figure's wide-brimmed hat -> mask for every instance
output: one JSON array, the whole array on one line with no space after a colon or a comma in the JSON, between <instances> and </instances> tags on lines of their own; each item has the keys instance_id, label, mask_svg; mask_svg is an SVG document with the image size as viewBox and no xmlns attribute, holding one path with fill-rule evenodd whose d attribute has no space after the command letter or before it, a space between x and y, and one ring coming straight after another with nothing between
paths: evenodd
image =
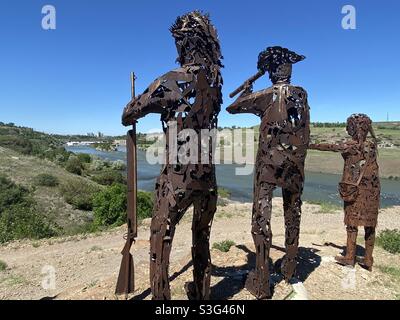
<instances>
[{"instance_id":1,"label":"figure's wide-brimmed hat","mask_svg":"<svg viewBox=\"0 0 400 320\"><path fill-rule=\"evenodd\" d=\"M269 47L263 51L259 55L257 68L265 72L274 72L278 66L285 64L294 64L301 61L305 59L306 57L289 50L289 49L278 46Z\"/></svg>"}]
</instances>

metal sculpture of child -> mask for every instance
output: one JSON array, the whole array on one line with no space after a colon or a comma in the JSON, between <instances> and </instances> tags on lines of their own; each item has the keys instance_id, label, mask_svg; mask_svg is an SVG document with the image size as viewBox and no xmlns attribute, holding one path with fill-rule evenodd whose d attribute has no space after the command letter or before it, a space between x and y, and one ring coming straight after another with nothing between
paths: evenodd
<instances>
[{"instance_id":1,"label":"metal sculpture of child","mask_svg":"<svg viewBox=\"0 0 400 320\"><path fill-rule=\"evenodd\" d=\"M177 18L170 30L175 39L178 55L177 61L182 67L171 71L154 81L144 93L129 103L123 112L123 124L128 125L149 113L160 113L163 129L166 135L166 149L165 156L166 162L156 183L155 205L151 224L150 277L153 299L171 299L168 270L170 253L176 225L190 206L194 204L194 212L192 228L193 236L192 251L194 283L185 284L190 299L209 299L211 264L209 245L210 230L217 203L217 188L215 172L211 151L207 154L208 161L202 163L199 155L198 163L181 163L176 155L171 156L173 147L169 143L170 133L172 136L171 123L175 123L178 136L177 140L177 154L185 153L190 143L196 143L187 137L180 139L178 134L185 129L191 129L200 134L201 129L212 129L217 127L217 117L222 101L221 52L216 30L207 16L195 11Z\"/></svg>"},{"instance_id":2,"label":"metal sculpture of child","mask_svg":"<svg viewBox=\"0 0 400 320\"><path fill-rule=\"evenodd\" d=\"M252 219L252 234L256 251L256 269L249 274L246 283L246 288L259 299L271 297L270 284L269 264L268 260L272 237L270 222L271 218L273 190L278 186L282 188L284 214L286 231L285 238L286 254L282 260L281 270L286 280L290 280L295 273L300 228L301 202L304 180L304 166L309 140L309 109L306 92L303 88L291 85L292 64L302 61L305 57L281 47L269 47L259 55L258 63L259 75L268 72L273 85L272 87L253 93L251 83L248 83L243 94L226 110L231 113L253 113L261 118L258 152L255 165L254 196Z\"/></svg>"},{"instance_id":3,"label":"metal sculpture of child","mask_svg":"<svg viewBox=\"0 0 400 320\"><path fill-rule=\"evenodd\" d=\"M354 266L356 258L356 245L358 229L359 226L364 226L365 230L365 256L360 265L371 271L373 264L373 251L375 240L375 229L377 224L377 220L380 201L380 188L379 169L377 161L377 145L376 140L372 126L372 121L367 115L361 114L354 114L347 119L347 132L353 139L339 144L310 144L310 149L325 151L341 152L344 162L344 167L342 180L339 186L340 194L344 201L344 206L345 216L344 221L347 231L347 239L346 256L336 256L336 261L343 265ZM372 133L373 141L367 140L368 133Z\"/></svg>"}]
</instances>

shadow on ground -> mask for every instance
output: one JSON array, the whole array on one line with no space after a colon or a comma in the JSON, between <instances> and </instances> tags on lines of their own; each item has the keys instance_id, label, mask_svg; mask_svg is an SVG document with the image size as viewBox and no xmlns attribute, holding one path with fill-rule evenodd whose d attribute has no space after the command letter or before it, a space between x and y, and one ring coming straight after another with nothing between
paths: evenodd
<instances>
[{"instance_id":1,"label":"shadow on ground","mask_svg":"<svg viewBox=\"0 0 400 320\"><path fill-rule=\"evenodd\" d=\"M238 245L237 248L244 251L247 255L247 260L246 264L239 266L228 266L224 267L213 265L212 272L212 276L222 278L218 283L211 287L211 299L225 300L233 297L244 289L245 281L248 273L254 269L256 257L254 252L244 245ZM317 254L320 250L311 248L299 247L298 262L295 276L291 282L304 282L308 277L321 263L321 257ZM271 257L269 260L270 264L271 286L274 287L282 281L284 281L284 279L280 272L280 267L281 259L279 259L273 264ZM192 262L189 262L178 271L173 274L170 278L170 282L174 281L179 276L188 270L192 266ZM151 290L148 288L131 299L134 300L142 300L151 295ZM284 255L285 249L281 247L273 245L272 248L283 253Z\"/></svg>"},{"instance_id":2,"label":"shadow on ground","mask_svg":"<svg viewBox=\"0 0 400 320\"><path fill-rule=\"evenodd\" d=\"M214 266L213 271L213 276L222 277L225 278L211 288L211 294L213 299L219 299L223 300L231 298L242 290L244 289L245 281L248 273L255 268L255 264L256 258L255 253L250 250L244 245L240 245L236 247L247 253L247 263L244 265L236 267L222 267ZM321 258L317 253L319 250L311 248L300 247L298 255L298 263L295 276L291 282L304 282L308 277L321 263ZM280 266L282 259L278 259L274 264L271 258L269 260L271 279L272 293L274 287L284 279L280 271ZM282 252L284 254L286 249L273 245L272 248Z\"/></svg>"}]
</instances>

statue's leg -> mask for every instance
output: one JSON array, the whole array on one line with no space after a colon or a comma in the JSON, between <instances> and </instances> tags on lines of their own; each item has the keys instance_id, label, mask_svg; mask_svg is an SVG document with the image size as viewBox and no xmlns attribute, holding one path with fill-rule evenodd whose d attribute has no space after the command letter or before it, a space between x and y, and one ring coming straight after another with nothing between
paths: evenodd
<instances>
[{"instance_id":1,"label":"statue's leg","mask_svg":"<svg viewBox=\"0 0 400 320\"><path fill-rule=\"evenodd\" d=\"M296 268L297 261L296 260L298 251L299 239L302 201L301 200L301 192L296 191L294 192L284 188L282 190L284 211L285 229L285 241L286 253L282 261L281 267L281 271L284 276L286 281L289 281L293 276L295 272Z\"/></svg>"},{"instance_id":2,"label":"statue's leg","mask_svg":"<svg viewBox=\"0 0 400 320\"><path fill-rule=\"evenodd\" d=\"M194 201L194 213L192 227L192 253L194 282L186 284L186 288L189 298L189 299L204 300L208 300L210 295L211 264L211 260L209 242L211 227L217 204L217 194L212 192L204 195Z\"/></svg>"},{"instance_id":3,"label":"statue's leg","mask_svg":"<svg viewBox=\"0 0 400 320\"><path fill-rule=\"evenodd\" d=\"M374 263L373 256L373 252L375 241L375 227L365 227L365 256L363 260L362 264L367 270L372 271L373 261Z\"/></svg>"},{"instance_id":4,"label":"statue's leg","mask_svg":"<svg viewBox=\"0 0 400 320\"><path fill-rule=\"evenodd\" d=\"M168 270L170 254L176 223L172 217L176 215L176 210L170 207L169 193L166 187L165 190L158 190L155 201L155 208L151 224L150 249L150 278L152 295L154 300L167 300L171 299Z\"/></svg>"},{"instance_id":5,"label":"statue's leg","mask_svg":"<svg viewBox=\"0 0 400 320\"><path fill-rule=\"evenodd\" d=\"M256 252L256 265L255 270L250 272L247 278L245 286L247 290L251 293L258 299L271 298L269 263L269 255L272 239L272 235L270 223L272 210L272 201L273 191L275 187L273 184L265 183L257 184L256 182L255 186L252 219L252 234Z\"/></svg>"},{"instance_id":6,"label":"statue's leg","mask_svg":"<svg viewBox=\"0 0 400 320\"><path fill-rule=\"evenodd\" d=\"M354 266L355 264L356 248L356 244L358 231L358 227L354 226L346 226L347 234L347 238L346 255L344 256L336 256L335 258L336 262L342 265L347 266Z\"/></svg>"}]
</instances>

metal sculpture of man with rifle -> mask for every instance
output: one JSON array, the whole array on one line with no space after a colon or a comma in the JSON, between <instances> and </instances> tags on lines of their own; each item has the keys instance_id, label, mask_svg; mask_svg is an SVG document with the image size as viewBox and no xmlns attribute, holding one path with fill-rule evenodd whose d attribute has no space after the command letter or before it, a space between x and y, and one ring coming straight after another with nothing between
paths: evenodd
<instances>
[{"instance_id":1,"label":"metal sculpture of man with rifle","mask_svg":"<svg viewBox=\"0 0 400 320\"><path fill-rule=\"evenodd\" d=\"M181 67L167 73L156 80L141 95L129 102L123 113L122 121L125 126L132 125L138 119L150 113L159 113L166 138L165 163L157 180L155 189L155 203L151 225L150 250L150 277L153 300L171 299L168 270L170 253L176 225L190 206L194 206L192 233L193 238L192 245L193 273L194 281L185 285L189 299L209 299L211 269L211 262L209 246L210 230L217 203L217 186L212 151L212 136L208 139L210 149L206 157L208 161L203 162L204 155L199 154L196 162L183 163L173 152L174 146L170 145L170 135L178 133L176 150L178 155L186 152L189 145L196 142L187 137L182 138L178 135L188 128L199 134L205 129L211 130L217 127L217 118L222 101L221 52L216 30L210 22L209 17L197 11L179 17L170 30L174 38L178 52L178 60Z\"/></svg>"},{"instance_id":2,"label":"metal sculpture of man with rifle","mask_svg":"<svg viewBox=\"0 0 400 320\"><path fill-rule=\"evenodd\" d=\"M286 254L281 263L281 271L288 282L295 273L300 228L301 202L304 180L304 166L309 140L309 109L306 92L303 88L291 85L292 64L302 61L305 57L281 47L270 47L259 54L258 65L259 72L231 94L231 97L243 91L239 98L226 109L230 113L253 113L261 118L258 152L255 167L253 212L252 217L252 234L256 251L256 268L248 276L246 283L246 288L259 299L271 298L269 275L269 254L272 238L270 222L271 218L273 190L278 186L282 188L285 225L286 230L285 237ZM252 83L267 72L273 84L272 87L252 93Z\"/></svg>"}]
</instances>

